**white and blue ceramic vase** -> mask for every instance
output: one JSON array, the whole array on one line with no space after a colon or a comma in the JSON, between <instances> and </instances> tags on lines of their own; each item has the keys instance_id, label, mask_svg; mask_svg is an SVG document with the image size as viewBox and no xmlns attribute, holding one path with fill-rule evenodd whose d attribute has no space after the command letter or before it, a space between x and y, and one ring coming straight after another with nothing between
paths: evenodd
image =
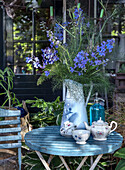
<instances>
[{"instance_id":1,"label":"white and blue ceramic vase","mask_svg":"<svg viewBox=\"0 0 125 170\"><path fill-rule=\"evenodd\" d=\"M66 88L66 95L64 109L62 118L61 125L60 133L65 136L70 135L69 133L68 135L68 131L65 125L68 121L69 123L69 129L70 127L70 123L74 123L73 124L76 128L77 129L85 129L84 121L87 122L88 122L86 107L84 96L83 89L83 85L75 81L69 79L65 79L64 84Z\"/></svg>"}]
</instances>

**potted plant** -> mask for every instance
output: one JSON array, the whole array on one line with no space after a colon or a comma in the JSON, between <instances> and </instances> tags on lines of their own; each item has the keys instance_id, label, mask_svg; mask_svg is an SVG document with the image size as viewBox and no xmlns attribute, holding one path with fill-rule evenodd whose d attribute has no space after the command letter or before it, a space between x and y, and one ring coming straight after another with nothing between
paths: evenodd
<instances>
[{"instance_id":1,"label":"potted plant","mask_svg":"<svg viewBox=\"0 0 125 170\"><path fill-rule=\"evenodd\" d=\"M0 95L4 95L5 96L5 100L2 105L2 106L0 107L5 108L5 106L7 103L8 101L8 109L12 109L12 106L17 103L19 103L18 99L16 98L15 93L12 92L13 86L13 82L14 74L11 68L9 67L7 67L3 70L0 69L0 85L3 91L4 92L0 93Z\"/></svg>"}]
</instances>

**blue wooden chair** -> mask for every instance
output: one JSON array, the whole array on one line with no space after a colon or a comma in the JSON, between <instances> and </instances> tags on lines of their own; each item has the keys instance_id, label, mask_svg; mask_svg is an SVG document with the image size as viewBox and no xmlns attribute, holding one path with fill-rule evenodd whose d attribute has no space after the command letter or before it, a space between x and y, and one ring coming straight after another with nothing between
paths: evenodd
<instances>
[{"instance_id":1,"label":"blue wooden chair","mask_svg":"<svg viewBox=\"0 0 125 170\"><path fill-rule=\"evenodd\" d=\"M20 119L20 110L9 110L1 109L0 107L0 117L6 118L4 120L0 121L0 142L4 143L2 144L0 144L0 149L7 149L18 148L18 156L19 170L21 170L21 131L20 122L21 124ZM11 117L10 121L9 118L9 117ZM12 117L16 117L16 119L14 118ZM5 142L6 140L6 144Z\"/></svg>"}]
</instances>

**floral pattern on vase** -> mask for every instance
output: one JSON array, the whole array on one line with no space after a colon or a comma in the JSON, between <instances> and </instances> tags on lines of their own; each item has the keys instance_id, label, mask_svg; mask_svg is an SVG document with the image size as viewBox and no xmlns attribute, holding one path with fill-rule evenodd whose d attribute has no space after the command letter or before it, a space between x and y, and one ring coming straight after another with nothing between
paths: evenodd
<instances>
[{"instance_id":1,"label":"floral pattern on vase","mask_svg":"<svg viewBox=\"0 0 125 170\"><path fill-rule=\"evenodd\" d=\"M78 129L80 128L85 129L84 121L88 122L87 114L86 109L85 101L83 91L83 85L75 81L69 79L65 79L64 84L67 90L65 102L63 114L61 124L61 128L64 127L65 122L68 121L73 123L76 127Z\"/></svg>"}]
</instances>

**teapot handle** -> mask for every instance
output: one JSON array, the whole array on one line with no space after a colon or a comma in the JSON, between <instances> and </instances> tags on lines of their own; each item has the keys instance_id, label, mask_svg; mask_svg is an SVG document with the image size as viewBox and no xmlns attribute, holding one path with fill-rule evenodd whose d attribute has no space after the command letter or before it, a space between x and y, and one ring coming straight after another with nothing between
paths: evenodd
<instances>
[{"instance_id":1,"label":"teapot handle","mask_svg":"<svg viewBox=\"0 0 125 170\"><path fill-rule=\"evenodd\" d=\"M110 124L110 128L112 128L112 125L115 124L114 130L113 128L109 133L109 134L114 131L117 127L117 123L114 121L113 120Z\"/></svg>"}]
</instances>

